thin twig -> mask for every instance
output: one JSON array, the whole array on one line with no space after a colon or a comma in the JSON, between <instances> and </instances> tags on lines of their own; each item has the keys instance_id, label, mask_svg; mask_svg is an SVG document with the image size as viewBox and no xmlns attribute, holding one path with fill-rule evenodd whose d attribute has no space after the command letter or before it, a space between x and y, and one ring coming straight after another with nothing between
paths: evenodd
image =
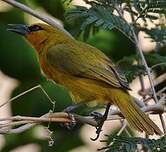
<instances>
[{"instance_id":1,"label":"thin twig","mask_svg":"<svg viewBox=\"0 0 166 152\"><path fill-rule=\"evenodd\" d=\"M127 126L127 125L126 121L123 121L122 124L121 129L118 131L117 136L120 136Z\"/></svg>"},{"instance_id":2,"label":"thin twig","mask_svg":"<svg viewBox=\"0 0 166 152\"><path fill-rule=\"evenodd\" d=\"M143 75L139 75L139 79L141 87L141 92L145 92L145 85L143 77ZM142 95L143 99L146 99L147 94L139 94ZM138 61L141 66L142 64L142 62L139 58L139 61ZM145 102L145 104L146 104L146 103Z\"/></svg>"},{"instance_id":3,"label":"thin twig","mask_svg":"<svg viewBox=\"0 0 166 152\"><path fill-rule=\"evenodd\" d=\"M0 108L9 103L12 101L15 101L13 100L17 99L22 96L28 93L33 91L34 90L38 88L38 86L36 86L23 92L18 95L17 95L5 102L0 105Z\"/></svg>"},{"instance_id":4,"label":"thin twig","mask_svg":"<svg viewBox=\"0 0 166 152\"><path fill-rule=\"evenodd\" d=\"M0 134L13 133L20 133L25 131L35 126L37 124L33 123L30 123L26 124L14 129L10 129L6 130L6 133L5 131L2 127L0 130ZM49 115L49 113L46 113L46 114L40 117L40 118L45 117ZM8 126L8 128L10 127L12 126Z\"/></svg>"},{"instance_id":5,"label":"thin twig","mask_svg":"<svg viewBox=\"0 0 166 152\"><path fill-rule=\"evenodd\" d=\"M17 126L30 123L33 123L33 121L23 120L21 121L17 121L5 123L0 124L0 128L10 127Z\"/></svg>"},{"instance_id":6,"label":"thin twig","mask_svg":"<svg viewBox=\"0 0 166 152\"><path fill-rule=\"evenodd\" d=\"M17 133L18 131L20 134L19 129L20 128L21 128L21 132L24 127L24 129L23 131L25 131L25 127L26 125L26 129L28 129L32 127L37 124L42 123L48 122L47 123L51 122L66 123L70 123L71 121L68 114L64 112L57 112L55 113L48 113L40 117L36 117L22 116L15 116L11 117L3 118L0 119L0 122L4 122L0 124L0 133L8 133L12 131L13 131L12 127L18 125L18 126L24 124L26 124L25 125L17 128ZM94 117L85 117L75 114L73 114L74 117L77 122L82 122L80 123L88 124L92 126L97 126L97 122L92 118ZM29 125L30 123L32 125ZM16 132L16 129L14 129L15 130ZM28 122L29 124L27 124Z\"/></svg>"},{"instance_id":7,"label":"thin twig","mask_svg":"<svg viewBox=\"0 0 166 152\"><path fill-rule=\"evenodd\" d=\"M157 94L158 95L159 95L164 92L166 91L166 85L165 87L158 91Z\"/></svg>"},{"instance_id":8,"label":"thin twig","mask_svg":"<svg viewBox=\"0 0 166 152\"><path fill-rule=\"evenodd\" d=\"M155 87L156 86L165 81L166 81L166 73L164 73L162 74L155 79L154 82Z\"/></svg>"},{"instance_id":9,"label":"thin twig","mask_svg":"<svg viewBox=\"0 0 166 152\"><path fill-rule=\"evenodd\" d=\"M151 69L153 69L157 67L162 65L166 65L166 62L163 62L156 64L152 66L151 65Z\"/></svg>"},{"instance_id":10,"label":"thin twig","mask_svg":"<svg viewBox=\"0 0 166 152\"><path fill-rule=\"evenodd\" d=\"M41 85L36 85L38 86L35 86L17 95L5 102L1 104L0 103L0 108L13 101L25 95L26 94L31 92L37 89L41 89L41 90L48 99L52 104L55 104L54 100L53 102L52 100Z\"/></svg>"},{"instance_id":11,"label":"thin twig","mask_svg":"<svg viewBox=\"0 0 166 152\"><path fill-rule=\"evenodd\" d=\"M165 81L166 81L166 73L165 73L163 74L162 74L155 79L154 80L154 86L156 86ZM145 94L150 96L146 99L144 99L144 102L146 102L151 99L153 98L151 90L151 88L148 88L143 91L139 91L139 94ZM158 96L166 90L166 87L163 88L157 92L157 96Z\"/></svg>"}]
</instances>

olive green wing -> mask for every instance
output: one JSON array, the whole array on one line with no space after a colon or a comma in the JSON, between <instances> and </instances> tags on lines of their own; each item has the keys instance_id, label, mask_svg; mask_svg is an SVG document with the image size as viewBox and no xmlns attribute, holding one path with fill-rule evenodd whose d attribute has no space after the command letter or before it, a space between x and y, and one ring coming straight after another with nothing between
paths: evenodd
<instances>
[{"instance_id":1,"label":"olive green wing","mask_svg":"<svg viewBox=\"0 0 166 152\"><path fill-rule=\"evenodd\" d=\"M129 89L129 86L127 81L125 77L117 71L115 65L113 65L113 64L109 58L108 58L101 52L95 48L85 44L79 43L79 45L59 44L53 46L48 49L47 55L47 59L49 63L50 64L54 67L64 72L74 76L87 78L99 80L118 88L125 88Z\"/></svg>"}]
</instances>

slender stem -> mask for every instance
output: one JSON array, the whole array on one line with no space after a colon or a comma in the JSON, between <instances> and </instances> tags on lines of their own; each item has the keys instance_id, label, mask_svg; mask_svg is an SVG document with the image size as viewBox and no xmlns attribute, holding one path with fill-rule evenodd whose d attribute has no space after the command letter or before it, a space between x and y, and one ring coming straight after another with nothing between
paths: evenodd
<instances>
[{"instance_id":1,"label":"slender stem","mask_svg":"<svg viewBox=\"0 0 166 152\"><path fill-rule=\"evenodd\" d=\"M125 130L127 126L127 122L125 121L124 121L120 124L122 124L121 129L118 131L117 136L120 136L124 130Z\"/></svg>"},{"instance_id":2,"label":"slender stem","mask_svg":"<svg viewBox=\"0 0 166 152\"><path fill-rule=\"evenodd\" d=\"M139 45L139 41L133 28L133 34L137 48L139 54L141 58L142 62L146 69L146 71L148 75L149 80L153 94L155 102L159 102L158 101L154 87L154 85L151 75L150 68L148 66L144 56L143 53L141 46Z\"/></svg>"},{"instance_id":3,"label":"slender stem","mask_svg":"<svg viewBox=\"0 0 166 152\"><path fill-rule=\"evenodd\" d=\"M151 65L151 69L153 69L159 66L166 65L166 62L162 62L157 64L156 64L152 66Z\"/></svg>"},{"instance_id":4,"label":"slender stem","mask_svg":"<svg viewBox=\"0 0 166 152\"><path fill-rule=\"evenodd\" d=\"M20 97L21 97L26 94L33 91L39 87L39 85L36 86L25 91L17 95L5 102L1 104L0 103L0 108L9 103Z\"/></svg>"}]
</instances>

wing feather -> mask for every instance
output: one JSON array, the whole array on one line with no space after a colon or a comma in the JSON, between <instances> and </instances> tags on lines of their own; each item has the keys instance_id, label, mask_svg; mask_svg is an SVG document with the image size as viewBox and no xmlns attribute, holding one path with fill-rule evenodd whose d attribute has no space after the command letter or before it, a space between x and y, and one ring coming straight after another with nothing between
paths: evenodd
<instances>
[{"instance_id":1,"label":"wing feather","mask_svg":"<svg viewBox=\"0 0 166 152\"><path fill-rule=\"evenodd\" d=\"M64 44L60 44L54 45L48 49L47 56L48 61L52 66L72 75L80 77L82 77L99 80L106 83L118 88L123 88L130 89L127 80L124 75L117 71L115 66L108 57L106 57L103 53L98 50L97 49L85 44L83 44L79 42L78 48L77 48L73 45Z\"/></svg>"}]
</instances>

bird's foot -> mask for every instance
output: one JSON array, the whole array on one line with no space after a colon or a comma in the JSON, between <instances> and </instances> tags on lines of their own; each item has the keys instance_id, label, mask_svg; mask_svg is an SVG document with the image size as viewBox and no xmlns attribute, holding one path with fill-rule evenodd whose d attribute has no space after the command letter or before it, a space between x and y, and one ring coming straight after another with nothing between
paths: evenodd
<instances>
[{"instance_id":1,"label":"bird's foot","mask_svg":"<svg viewBox=\"0 0 166 152\"><path fill-rule=\"evenodd\" d=\"M104 115L100 114L102 113L94 112L90 114L93 115L95 120L97 121L98 125L96 127L96 137L94 138L90 138L92 141L96 141L99 137L102 130L103 125L105 121L107 118L110 106L110 104L108 104L104 113Z\"/></svg>"},{"instance_id":2,"label":"bird's foot","mask_svg":"<svg viewBox=\"0 0 166 152\"><path fill-rule=\"evenodd\" d=\"M72 120L70 122L62 123L59 124L63 127L66 127L67 129L72 130L76 125L76 121L73 113L66 112L68 115L69 120Z\"/></svg>"},{"instance_id":3,"label":"bird's foot","mask_svg":"<svg viewBox=\"0 0 166 152\"><path fill-rule=\"evenodd\" d=\"M76 104L66 107L63 111L67 113L68 113L68 115L71 120L71 122L67 123L65 123L65 125L69 130L70 128L70 130L74 128L76 124L76 121L73 113L72 113L75 109L79 108L82 104L83 103L80 103Z\"/></svg>"},{"instance_id":4,"label":"bird's foot","mask_svg":"<svg viewBox=\"0 0 166 152\"><path fill-rule=\"evenodd\" d=\"M68 112L69 119L70 117L71 122L65 124L67 128L67 129L71 130L72 129L76 126L76 121L74 115L75 114L69 113Z\"/></svg>"},{"instance_id":5,"label":"bird's foot","mask_svg":"<svg viewBox=\"0 0 166 152\"><path fill-rule=\"evenodd\" d=\"M106 119L104 118L104 116L102 116L102 114L99 113L97 113L101 115L98 115L93 118L98 122L98 125L96 126L96 137L95 138L90 138L92 141L96 141L99 137L102 130L102 127L103 127L104 122ZM102 117L101 116L102 116Z\"/></svg>"}]
</instances>

